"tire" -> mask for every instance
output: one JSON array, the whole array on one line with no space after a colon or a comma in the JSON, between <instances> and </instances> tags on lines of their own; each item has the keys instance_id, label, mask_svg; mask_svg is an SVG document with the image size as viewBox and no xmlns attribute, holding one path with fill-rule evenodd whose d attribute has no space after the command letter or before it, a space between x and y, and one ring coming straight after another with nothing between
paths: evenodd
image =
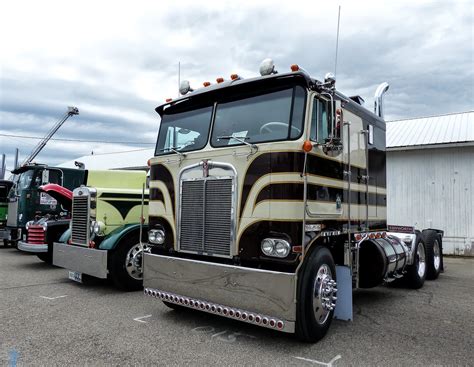
<instances>
[{"instance_id":1,"label":"tire","mask_svg":"<svg viewBox=\"0 0 474 367\"><path fill-rule=\"evenodd\" d=\"M113 253L112 253L110 265L110 275L116 287L125 291L135 291L143 288L143 274L141 271L141 258L137 258L138 252L137 254L139 244L138 237L138 233L129 235L122 239ZM135 272L131 274L134 270Z\"/></svg>"},{"instance_id":2,"label":"tire","mask_svg":"<svg viewBox=\"0 0 474 367\"><path fill-rule=\"evenodd\" d=\"M48 251L49 252L43 253L38 253L37 256L39 259L46 263L50 265L52 265L52 253Z\"/></svg>"},{"instance_id":3,"label":"tire","mask_svg":"<svg viewBox=\"0 0 474 367\"><path fill-rule=\"evenodd\" d=\"M421 233L417 232L414 251L415 252L414 259L414 263L406 267L406 273L403 279L406 286L413 289L418 289L422 287L426 278L427 271L426 270L426 248Z\"/></svg>"},{"instance_id":4,"label":"tire","mask_svg":"<svg viewBox=\"0 0 474 367\"><path fill-rule=\"evenodd\" d=\"M423 236L426 248L426 264L427 270L426 279L431 280L437 279L441 271L442 265L442 252L441 245L438 233L435 230L427 230L423 231Z\"/></svg>"},{"instance_id":5,"label":"tire","mask_svg":"<svg viewBox=\"0 0 474 367\"><path fill-rule=\"evenodd\" d=\"M334 309L334 297L337 290L335 288L336 274L336 270L333 258L331 253L327 248L318 246L309 256L302 268L298 278L297 312L296 319L296 337L302 341L314 343L323 338L327 332L333 319ZM328 297L330 301L322 301L322 296ZM321 292L324 286L326 290L323 295Z\"/></svg>"},{"instance_id":6,"label":"tire","mask_svg":"<svg viewBox=\"0 0 474 367\"><path fill-rule=\"evenodd\" d=\"M9 241L6 239L3 240L3 245L5 248L9 247Z\"/></svg>"}]
</instances>

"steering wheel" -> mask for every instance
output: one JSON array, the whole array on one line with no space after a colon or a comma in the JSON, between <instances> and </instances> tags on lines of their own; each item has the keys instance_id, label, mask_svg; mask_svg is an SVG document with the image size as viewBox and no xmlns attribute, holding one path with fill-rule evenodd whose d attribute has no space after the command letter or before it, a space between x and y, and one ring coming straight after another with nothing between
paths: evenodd
<instances>
[{"instance_id":1,"label":"steering wheel","mask_svg":"<svg viewBox=\"0 0 474 367\"><path fill-rule=\"evenodd\" d=\"M272 128L273 127L279 127L288 128L288 124L286 123L273 121L271 122L266 123L260 127L260 134L268 133L272 133L274 132ZM300 129L297 128L293 126L291 126L291 129L295 131L298 135L300 133Z\"/></svg>"}]
</instances>

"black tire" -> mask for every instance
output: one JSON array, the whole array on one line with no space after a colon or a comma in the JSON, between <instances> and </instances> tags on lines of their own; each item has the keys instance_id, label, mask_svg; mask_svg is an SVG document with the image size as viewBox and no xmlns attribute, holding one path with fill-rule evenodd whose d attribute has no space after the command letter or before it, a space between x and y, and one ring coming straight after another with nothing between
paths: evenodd
<instances>
[{"instance_id":1,"label":"black tire","mask_svg":"<svg viewBox=\"0 0 474 367\"><path fill-rule=\"evenodd\" d=\"M134 278L129 274L126 268L126 258L129 251L139 243L138 237L139 237L138 233L133 233L121 240L117 247L111 255L111 260L109 264L111 278L117 288L126 291L134 291L143 289L143 281L142 276L140 279Z\"/></svg>"},{"instance_id":2,"label":"black tire","mask_svg":"<svg viewBox=\"0 0 474 367\"><path fill-rule=\"evenodd\" d=\"M46 263L50 265L52 265L52 253L48 251L49 252L43 253L38 253L37 256L39 259Z\"/></svg>"},{"instance_id":3,"label":"black tire","mask_svg":"<svg viewBox=\"0 0 474 367\"><path fill-rule=\"evenodd\" d=\"M406 273L403 279L405 285L410 288L415 289L421 288L424 284L426 277L426 248L421 233L417 232L414 250L414 263L406 267ZM422 275L420 275L421 269L419 268L423 267L423 261L424 263L424 271ZM422 258L424 255L424 259Z\"/></svg>"},{"instance_id":4,"label":"black tire","mask_svg":"<svg viewBox=\"0 0 474 367\"><path fill-rule=\"evenodd\" d=\"M3 240L3 245L5 248L9 247L9 241L6 239Z\"/></svg>"},{"instance_id":5,"label":"black tire","mask_svg":"<svg viewBox=\"0 0 474 367\"><path fill-rule=\"evenodd\" d=\"M426 279L431 280L437 279L441 271L442 265L442 251L440 242L439 235L436 231L428 229L423 231L422 233L426 248L426 267L427 265Z\"/></svg>"},{"instance_id":6,"label":"black tire","mask_svg":"<svg viewBox=\"0 0 474 367\"><path fill-rule=\"evenodd\" d=\"M321 316L321 322L316 321L315 311L313 309L313 302L318 302L313 299L317 282L318 273L323 266L329 269L331 277L335 282L336 278L336 270L333 258L331 252L325 247L318 246L309 256L303 265L298 278L297 312L296 319L296 337L302 341L314 343L323 338L327 332L333 319L334 310L327 311L326 309L321 310L327 314Z\"/></svg>"}]
</instances>

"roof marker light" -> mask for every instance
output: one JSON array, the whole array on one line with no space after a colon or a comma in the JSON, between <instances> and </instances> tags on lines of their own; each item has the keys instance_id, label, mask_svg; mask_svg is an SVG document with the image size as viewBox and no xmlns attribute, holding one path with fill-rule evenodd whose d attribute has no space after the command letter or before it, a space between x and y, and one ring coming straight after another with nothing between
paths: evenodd
<instances>
[{"instance_id":1,"label":"roof marker light","mask_svg":"<svg viewBox=\"0 0 474 367\"><path fill-rule=\"evenodd\" d=\"M167 98L166 101L167 103L172 101L172 98Z\"/></svg>"},{"instance_id":2,"label":"roof marker light","mask_svg":"<svg viewBox=\"0 0 474 367\"><path fill-rule=\"evenodd\" d=\"M232 79L230 80L238 80L243 79L237 74L231 74L230 78Z\"/></svg>"},{"instance_id":3,"label":"roof marker light","mask_svg":"<svg viewBox=\"0 0 474 367\"><path fill-rule=\"evenodd\" d=\"M204 85L202 86L207 87L211 85L211 83L207 81L202 84Z\"/></svg>"},{"instance_id":4,"label":"roof marker light","mask_svg":"<svg viewBox=\"0 0 474 367\"><path fill-rule=\"evenodd\" d=\"M224 78L220 77L219 76L216 80L217 83L221 83L224 82Z\"/></svg>"},{"instance_id":5,"label":"roof marker light","mask_svg":"<svg viewBox=\"0 0 474 367\"><path fill-rule=\"evenodd\" d=\"M292 72L295 72L300 70L300 67L296 64L292 64L290 67Z\"/></svg>"}]
</instances>

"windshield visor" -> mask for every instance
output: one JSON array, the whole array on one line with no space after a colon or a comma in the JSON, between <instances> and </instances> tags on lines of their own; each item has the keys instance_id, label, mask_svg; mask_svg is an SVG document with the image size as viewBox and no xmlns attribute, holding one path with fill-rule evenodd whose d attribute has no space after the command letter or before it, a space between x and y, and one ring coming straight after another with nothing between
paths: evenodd
<instances>
[{"instance_id":1,"label":"windshield visor","mask_svg":"<svg viewBox=\"0 0 474 367\"><path fill-rule=\"evenodd\" d=\"M155 155L161 155L176 152L184 152L202 149L206 144L208 140L209 129L211 121L213 106L203 108L184 112L166 113L162 118Z\"/></svg>"},{"instance_id":2,"label":"windshield visor","mask_svg":"<svg viewBox=\"0 0 474 367\"><path fill-rule=\"evenodd\" d=\"M303 129L303 123L305 92L301 86L291 88L252 97L218 104L216 108L216 113L211 142L211 146L220 147L240 144L244 141L250 143L258 143L294 139L300 137Z\"/></svg>"}]
</instances>

